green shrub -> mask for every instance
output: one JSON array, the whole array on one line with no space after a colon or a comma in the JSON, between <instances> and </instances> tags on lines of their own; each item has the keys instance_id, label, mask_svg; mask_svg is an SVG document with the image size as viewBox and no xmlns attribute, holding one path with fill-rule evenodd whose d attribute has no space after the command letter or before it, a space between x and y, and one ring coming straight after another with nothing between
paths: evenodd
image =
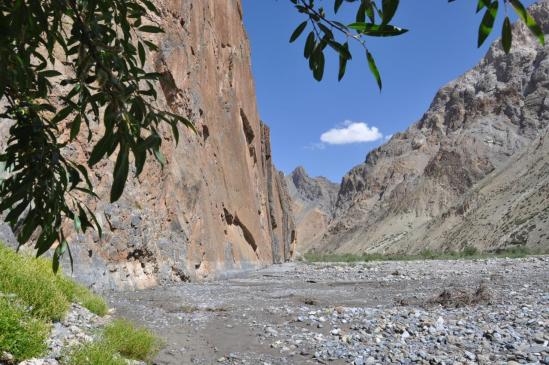
<instances>
[{"instance_id":1,"label":"green shrub","mask_svg":"<svg viewBox=\"0 0 549 365\"><path fill-rule=\"evenodd\" d=\"M437 256L437 254L431 250L430 249L426 249L422 251L421 251L419 255L420 258L430 260L435 259Z\"/></svg>"},{"instance_id":2,"label":"green shrub","mask_svg":"<svg viewBox=\"0 0 549 365\"><path fill-rule=\"evenodd\" d=\"M33 318L30 312L22 305L15 300L2 295L0 298L0 353L5 351L13 355L16 360L20 361L42 355L46 351L47 347L45 342L49 334L50 329L48 324L42 319Z\"/></svg>"},{"instance_id":3,"label":"green shrub","mask_svg":"<svg viewBox=\"0 0 549 365\"><path fill-rule=\"evenodd\" d=\"M66 365L127 365L126 361L107 343L103 341L96 342L92 342L72 348L61 358L61 364Z\"/></svg>"},{"instance_id":4,"label":"green shrub","mask_svg":"<svg viewBox=\"0 0 549 365\"><path fill-rule=\"evenodd\" d=\"M134 326L133 324L126 320L119 319L106 326L103 333L103 339L116 351L125 357L136 360L149 361L156 356L162 345L159 339L148 329Z\"/></svg>"},{"instance_id":5,"label":"green shrub","mask_svg":"<svg viewBox=\"0 0 549 365\"><path fill-rule=\"evenodd\" d=\"M473 246L466 246L462 253L466 257L473 257L479 255L479 252L477 248Z\"/></svg>"},{"instance_id":6,"label":"green shrub","mask_svg":"<svg viewBox=\"0 0 549 365\"><path fill-rule=\"evenodd\" d=\"M521 258L529 256L535 254L546 254L547 252L546 250L544 251L535 252L528 249L527 247L523 246L514 246L516 247L511 247L495 251L495 254L499 256L500 257L517 258Z\"/></svg>"}]
</instances>

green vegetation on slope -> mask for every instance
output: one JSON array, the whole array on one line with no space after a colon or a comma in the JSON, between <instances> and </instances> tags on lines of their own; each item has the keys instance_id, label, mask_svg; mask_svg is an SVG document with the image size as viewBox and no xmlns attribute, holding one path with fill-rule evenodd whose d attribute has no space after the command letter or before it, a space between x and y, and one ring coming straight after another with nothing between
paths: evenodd
<instances>
[{"instance_id":1,"label":"green vegetation on slope","mask_svg":"<svg viewBox=\"0 0 549 365\"><path fill-rule=\"evenodd\" d=\"M329 254L307 253L304 256L305 260L311 262L342 262L346 263L359 262L386 261L405 261L428 260L450 260L469 259L504 258L520 258L538 254L542 254L545 252L534 252L523 246L519 246L512 248L504 249L491 252L479 252L475 247L468 247L461 251L457 251L437 252L429 250L425 250L415 255L396 254L392 255L378 254L379 253L369 254Z\"/></svg>"},{"instance_id":2,"label":"green vegetation on slope","mask_svg":"<svg viewBox=\"0 0 549 365\"><path fill-rule=\"evenodd\" d=\"M108 307L102 298L92 293L86 288L76 283L61 273L54 274L51 269L51 261L44 259L37 259L27 255L17 253L0 243L0 292L7 294L13 294L25 304L32 308L32 312L34 316L55 321L62 319L69 308L71 302L77 302L92 312L101 316L107 313Z\"/></svg>"},{"instance_id":3,"label":"green vegetation on slope","mask_svg":"<svg viewBox=\"0 0 549 365\"><path fill-rule=\"evenodd\" d=\"M60 273L56 275L51 271L51 262L45 259L37 259L28 255L18 254L5 246L0 241L0 353L4 351L13 355L17 361L39 356L43 354L47 348L45 343L50 331L50 322L61 320L68 310L72 302L77 302L92 312L99 315L106 315L108 308L104 300Z\"/></svg>"},{"instance_id":4,"label":"green vegetation on slope","mask_svg":"<svg viewBox=\"0 0 549 365\"><path fill-rule=\"evenodd\" d=\"M0 352L6 352L12 354L16 360L22 360L38 356L44 353L47 347L45 343L50 330L50 326L45 320L33 317L28 308L21 304L14 298L3 295L0 298Z\"/></svg>"},{"instance_id":5,"label":"green vegetation on slope","mask_svg":"<svg viewBox=\"0 0 549 365\"><path fill-rule=\"evenodd\" d=\"M42 355L47 350L46 341L50 332L50 322L61 320L69 309L71 303L77 302L95 314L103 316L109 311L104 299L94 294L86 288L60 273L54 274L51 268L51 262L42 258L37 259L23 254L18 254L0 243L0 353L6 352L11 354L19 361ZM77 346L68 350L63 359L63 365L119 365L126 364L125 358L150 362L160 349L162 342L147 329L135 326L125 320L116 320L105 327L98 335L96 341Z\"/></svg>"},{"instance_id":6,"label":"green vegetation on slope","mask_svg":"<svg viewBox=\"0 0 549 365\"><path fill-rule=\"evenodd\" d=\"M119 319L106 326L99 337L97 341L78 346L70 349L62 359L62 365L113 365L126 364L125 358L128 359L144 361L150 363L162 346L162 342L149 330L145 328L135 326L131 323L125 320Z\"/></svg>"}]
</instances>

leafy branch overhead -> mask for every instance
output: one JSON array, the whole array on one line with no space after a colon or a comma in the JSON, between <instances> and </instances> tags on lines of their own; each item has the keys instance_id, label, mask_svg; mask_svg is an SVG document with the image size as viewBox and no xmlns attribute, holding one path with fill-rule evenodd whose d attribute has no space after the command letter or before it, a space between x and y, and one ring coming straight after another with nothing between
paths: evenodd
<instances>
[{"instance_id":1,"label":"leafy branch overhead","mask_svg":"<svg viewBox=\"0 0 549 365\"><path fill-rule=\"evenodd\" d=\"M290 0L298 12L303 14L307 19L298 25L290 37L290 42L296 41L302 34L307 33L304 48L304 56L308 61L315 80L321 81L324 75L325 61L324 51L329 47L339 56L339 63L338 80L342 79L346 72L347 64L352 58L349 42L356 42L363 48L369 68L381 90L382 80L374 57L367 46L366 37L391 37L401 35L409 31L391 24L400 4L400 0L333 0L332 17L336 17L339 11L345 3L352 3L356 8L355 19L351 22L345 22L329 17L324 7L315 5L315 0ZM492 32L501 2L506 7L511 6L520 18L537 38L542 45L544 44L544 35L541 29L528 12L520 0L478 0L476 12L485 11L479 28L478 43L479 48ZM502 46L506 53L510 51L512 44L512 28L510 19L507 15L504 20L501 34ZM448 0L449 3L456 0Z\"/></svg>"},{"instance_id":2,"label":"leafy branch overhead","mask_svg":"<svg viewBox=\"0 0 549 365\"><path fill-rule=\"evenodd\" d=\"M110 198L111 202L117 201L121 196L130 171L130 160L134 160L136 176L141 173L148 155L152 155L162 164L164 160L160 149L161 139L157 129L161 123L169 123L177 142L179 123L194 129L192 124L184 117L155 108L152 103L157 97L155 84L161 75L145 70L146 50L157 51L156 45L146 38L149 33L164 32L161 28L151 24L143 24L149 12L159 13L150 0L24 0L0 2L0 100L4 100L0 117L12 121L7 148L0 154L0 162L7 177L0 182L0 213L7 213L5 219L16 233L19 244L23 245L36 233L36 255L42 255L57 244L54 254L54 269L58 268L60 256L70 251L63 227L63 222L72 221L75 231L82 232L94 227L101 235L101 227L93 212L86 204L89 197L96 197L87 171L103 159L117 153ZM92 124L102 124L104 133L93 147L86 167L68 158L62 149L76 138L87 138L88 144L92 142ZM55 57L57 50L62 50L63 56L61 60ZM63 66L71 70L62 74L58 69ZM83 124L88 133L83 135ZM63 130L69 135L63 139Z\"/></svg>"}]
</instances>

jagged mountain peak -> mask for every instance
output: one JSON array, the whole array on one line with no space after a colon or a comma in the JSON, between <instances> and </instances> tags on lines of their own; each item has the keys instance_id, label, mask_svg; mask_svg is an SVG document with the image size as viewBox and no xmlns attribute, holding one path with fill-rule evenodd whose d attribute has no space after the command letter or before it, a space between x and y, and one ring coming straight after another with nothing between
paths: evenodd
<instances>
[{"instance_id":1,"label":"jagged mountain peak","mask_svg":"<svg viewBox=\"0 0 549 365\"><path fill-rule=\"evenodd\" d=\"M286 182L292 202L292 208L297 227L297 238L301 251L307 250L309 244L321 238L317 236L325 230L331 217L339 189L339 185L334 183L323 177L310 177L303 166L299 166L293 172L286 176Z\"/></svg>"},{"instance_id":2,"label":"jagged mountain peak","mask_svg":"<svg viewBox=\"0 0 549 365\"><path fill-rule=\"evenodd\" d=\"M464 216L441 222L438 218L448 215L461 200L493 175L507 168L511 160L521 165L525 161L514 158L532 144L549 124L549 45L541 46L521 22L514 26L514 45L511 53L507 56L495 42L478 65L439 90L429 108L419 121L403 132L395 134L388 142L369 153L364 163L353 168L343 179L332 219L326 233L314 248L321 250L348 252L379 251L384 252L418 250L427 246L435 248L446 246L457 249L470 244L486 249L507 245L512 240L508 234L492 235L493 227L465 243L456 232L452 236L448 233ZM532 14L545 32L549 33L549 1L545 0L529 8ZM528 218L535 220L547 206L546 202ZM525 243L536 244L540 240L533 234ZM433 230L437 230L436 242L432 239ZM539 244L549 245L547 239Z\"/></svg>"}]
</instances>

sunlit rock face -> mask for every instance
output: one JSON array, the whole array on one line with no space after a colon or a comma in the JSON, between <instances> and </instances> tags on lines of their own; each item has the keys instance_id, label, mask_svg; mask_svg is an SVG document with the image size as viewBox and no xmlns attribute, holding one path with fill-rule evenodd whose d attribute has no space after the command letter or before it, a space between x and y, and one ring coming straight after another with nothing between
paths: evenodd
<instances>
[{"instance_id":1,"label":"sunlit rock face","mask_svg":"<svg viewBox=\"0 0 549 365\"><path fill-rule=\"evenodd\" d=\"M161 16L150 15L149 20L162 26L166 32L151 37L161 50L147 55L147 69L163 74L158 90L160 107L189 117L196 125L198 134L181 127L179 145L175 144L169 126L162 131L164 138L162 149L168 162L162 170L152 159L138 179L130 179L121 201L114 204L107 204L114 159L97 164L91 174L101 201L89 201L104 229L103 238L90 234L71 238L76 277L97 289L118 288L144 288L169 282L224 277L240 271L286 261L292 258L295 235L288 194L283 176L272 165L269 128L260 121L257 110L248 39L243 26L240 0L156 0ZM82 162L86 161L92 148L84 143L74 143L64 152ZM95 131L94 142L100 137L100 131ZM3 229L4 236L9 241L9 232Z\"/></svg>"},{"instance_id":2,"label":"sunlit rock face","mask_svg":"<svg viewBox=\"0 0 549 365\"><path fill-rule=\"evenodd\" d=\"M549 248L549 223L547 126L549 122L549 46L542 47L521 22L514 29L514 41L511 55L505 55L499 42L495 43L481 62L473 69L441 89L422 118L405 132L394 135L390 141L369 154L364 163L354 168L343 179L332 219L325 235L313 245L313 250L357 253L361 252L412 253L428 248L458 250L470 245L485 250L526 244L531 248ZM529 9L547 35L549 31L549 1L544 0Z\"/></svg>"},{"instance_id":3,"label":"sunlit rock face","mask_svg":"<svg viewBox=\"0 0 549 365\"><path fill-rule=\"evenodd\" d=\"M313 244L321 238L326 229L331 217L339 189L339 185L334 183L323 177L310 177L303 167L298 167L290 174L286 176L286 181L291 199L296 227L298 245L295 250L300 253L304 253L310 249Z\"/></svg>"}]
</instances>

